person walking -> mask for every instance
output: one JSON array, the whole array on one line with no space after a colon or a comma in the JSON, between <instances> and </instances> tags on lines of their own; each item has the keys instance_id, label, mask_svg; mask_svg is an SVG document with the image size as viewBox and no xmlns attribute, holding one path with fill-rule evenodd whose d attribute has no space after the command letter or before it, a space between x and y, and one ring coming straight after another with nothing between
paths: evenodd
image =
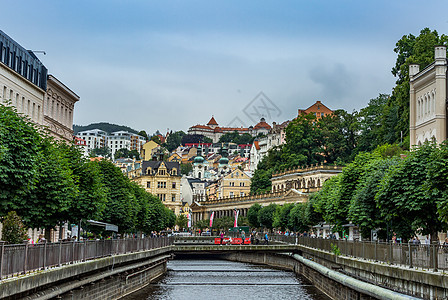
<instances>
[{"instance_id":1,"label":"person walking","mask_svg":"<svg viewBox=\"0 0 448 300\"><path fill-rule=\"evenodd\" d=\"M245 239L245 231L242 231L241 235L242 241L241 245L244 245Z\"/></svg>"},{"instance_id":2,"label":"person walking","mask_svg":"<svg viewBox=\"0 0 448 300\"><path fill-rule=\"evenodd\" d=\"M220 237L220 243L222 246L224 237L224 232L222 231L221 230Z\"/></svg>"},{"instance_id":3,"label":"person walking","mask_svg":"<svg viewBox=\"0 0 448 300\"><path fill-rule=\"evenodd\" d=\"M269 241L268 233L266 232L264 237L265 241L265 244L268 245Z\"/></svg>"}]
</instances>

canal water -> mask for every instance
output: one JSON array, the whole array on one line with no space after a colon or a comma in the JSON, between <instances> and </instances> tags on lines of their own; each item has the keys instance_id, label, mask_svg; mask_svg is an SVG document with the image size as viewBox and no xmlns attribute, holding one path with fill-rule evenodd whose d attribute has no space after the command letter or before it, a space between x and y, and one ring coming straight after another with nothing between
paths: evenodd
<instances>
[{"instance_id":1,"label":"canal water","mask_svg":"<svg viewBox=\"0 0 448 300\"><path fill-rule=\"evenodd\" d=\"M182 259L168 262L168 273L157 282L151 284L137 292L122 299L129 300L143 299L166 300L207 299L290 299L323 300L329 299L307 280L291 272L268 268L264 266L221 260L204 260Z\"/></svg>"}]
</instances>

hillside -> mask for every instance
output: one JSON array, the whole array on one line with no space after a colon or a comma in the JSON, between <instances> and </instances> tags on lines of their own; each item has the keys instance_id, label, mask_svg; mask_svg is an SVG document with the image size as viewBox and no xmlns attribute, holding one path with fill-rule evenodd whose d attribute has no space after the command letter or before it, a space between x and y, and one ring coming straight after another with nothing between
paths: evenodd
<instances>
[{"instance_id":1,"label":"hillside","mask_svg":"<svg viewBox=\"0 0 448 300\"><path fill-rule=\"evenodd\" d=\"M87 130L98 129L102 130L110 134L111 132L122 131L126 131L137 134L140 132L127 126L122 125L112 124L105 122L100 122L98 123L94 123L87 125L84 126L80 125L73 125L74 134L76 135L78 132Z\"/></svg>"}]
</instances>

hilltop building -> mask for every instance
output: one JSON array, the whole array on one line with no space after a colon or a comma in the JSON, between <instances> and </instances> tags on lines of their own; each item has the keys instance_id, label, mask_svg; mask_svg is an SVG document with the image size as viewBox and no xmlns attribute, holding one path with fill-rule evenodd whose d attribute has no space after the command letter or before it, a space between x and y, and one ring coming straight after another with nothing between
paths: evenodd
<instances>
[{"instance_id":1,"label":"hilltop building","mask_svg":"<svg viewBox=\"0 0 448 300\"><path fill-rule=\"evenodd\" d=\"M298 115L305 114L314 114L314 115L317 119L318 120L325 116L330 115L334 113L334 111L330 109L319 101L315 101L317 102L306 109L298 109Z\"/></svg>"},{"instance_id":2,"label":"hilltop building","mask_svg":"<svg viewBox=\"0 0 448 300\"><path fill-rule=\"evenodd\" d=\"M193 126L188 129L188 134L194 134L203 135L211 139L212 139L213 143L217 143L222 135L229 133L237 132L241 134L247 133L253 136L257 136L259 134L266 134L272 127L267 123L266 123L264 118L261 118L260 122L255 125L248 128L240 127L220 127L213 116L212 117L209 122L205 125L197 125Z\"/></svg>"},{"instance_id":3,"label":"hilltop building","mask_svg":"<svg viewBox=\"0 0 448 300\"><path fill-rule=\"evenodd\" d=\"M446 46L437 46L435 49L435 61L424 69L420 71L419 65L413 64L409 66L410 86L410 146L417 146L432 140L441 143L447 139L447 119L446 115L447 111L447 71Z\"/></svg>"}]
</instances>

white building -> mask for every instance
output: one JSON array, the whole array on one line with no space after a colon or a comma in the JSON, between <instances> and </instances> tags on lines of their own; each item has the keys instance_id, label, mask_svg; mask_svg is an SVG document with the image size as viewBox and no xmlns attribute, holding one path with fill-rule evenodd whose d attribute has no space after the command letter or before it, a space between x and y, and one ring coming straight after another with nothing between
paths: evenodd
<instances>
[{"instance_id":1,"label":"white building","mask_svg":"<svg viewBox=\"0 0 448 300\"><path fill-rule=\"evenodd\" d=\"M140 153L144 144L146 143L146 139L142 136L125 131L118 131L110 134L107 138L107 146L111 149L112 157L114 157L115 152L121 149L136 150Z\"/></svg>"},{"instance_id":2,"label":"white building","mask_svg":"<svg viewBox=\"0 0 448 300\"><path fill-rule=\"evenodd\" d=\"M424 69L420 71L419 65L409 65L410 85L410 146L420 145L427 141L433 140L440 143L447 139L447 120L446 115L447 105L446 101L447 97L447 71L446 46L437 46L435 49L435 62Z\"/></svg>"},{"instance_id":3,"label":"white building","mask_svg":"<svg viewBox=\"0 0 448 300\"><path fill-rule=\"evenodd\" d=\"M98 148L102 148L106 146L107 145L106 140L107 142L107 133L104 131L97 129L91 129L93 130L89 130L80 132L75 136L77 137L85 140L87 145L87 150L90 151L93 149Z\"/></svg>"}]
</instances>

